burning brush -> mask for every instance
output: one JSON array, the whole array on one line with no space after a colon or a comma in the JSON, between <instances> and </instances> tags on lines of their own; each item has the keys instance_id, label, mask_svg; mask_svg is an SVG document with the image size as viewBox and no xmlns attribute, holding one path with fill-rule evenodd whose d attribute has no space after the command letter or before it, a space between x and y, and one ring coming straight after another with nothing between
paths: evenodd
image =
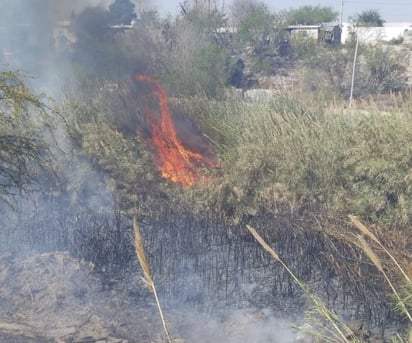
<instances>
[{"instance_id":1,"label":"burning brush","mask_svg":"<svg viewBox=\"0 0 412 343\"><path fill-rule=\"evenodd\" d=\"M158 165L163 177L181 185L189 186L201 180L201 176L200 172L202 167L217 168L218 164L209 158L199 153L186 148L182 143L177 134L170 112L167 99L168 97L166 92L158 81L146 75L138 74L135 77L136 81L148 83L152 94L158 98L161 115L160 122L156 119L156 112L147 108L147 113L152 132L152 141L155 147L158 158Z\"/></svg>"}]
</instances>

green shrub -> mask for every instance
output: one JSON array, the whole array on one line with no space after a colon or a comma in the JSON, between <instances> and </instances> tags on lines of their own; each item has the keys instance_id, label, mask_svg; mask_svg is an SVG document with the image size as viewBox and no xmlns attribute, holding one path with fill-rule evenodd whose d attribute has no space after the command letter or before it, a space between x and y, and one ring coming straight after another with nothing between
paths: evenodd
<instances>
[{"instance_id":1,"label":"green shrub","mask_svg":"<svg viewBox=\"0 0 412 343\"><path fill-rule=\"evenodd\" d=\"M406 67L405 62L407 59L404 53L398 52L393 49L387 48L380 46L360 46L358 52L357 60L355 68L354 86L353 93L353 97L364 97L370 95L397 92L406 89ZM340 47L329 48L316 45L311 46L309 42L301 41L297 41L294 46L295 58L300 59L305 67L318 75L317 89L333 89L338 95L348 98L350 93L354 55L355 51L353 43L344 48Z\"/></svg>"}]
</instances>

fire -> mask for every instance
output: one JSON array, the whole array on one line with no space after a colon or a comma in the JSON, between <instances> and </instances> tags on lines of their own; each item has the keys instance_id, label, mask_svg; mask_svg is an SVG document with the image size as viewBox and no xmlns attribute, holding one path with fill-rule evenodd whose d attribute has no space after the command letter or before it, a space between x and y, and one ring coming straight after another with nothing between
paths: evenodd
<instances>
[{"instance_id":1,"label":"fire","mask_svg":"<svg viewBox=\"0 0 412 343\"><path fill-rule=\"evenodd\" d=\"M200 170L201 166L216 167L218 166L213 162L199 153L192 151L184 147L177 135L175 127L171 117L167 99L168 97L166 92L158 81L146 75L138 74L134 77L138 81L145 82L149 84L152 94L158 98L161 115L160 123L156 118L155 114L152 110L148 110L150 124L152 131L152 141L157 151L159 168L163 177L182 185L189 186L199 181L201 177Z\"/></svg>"}]
</instances>

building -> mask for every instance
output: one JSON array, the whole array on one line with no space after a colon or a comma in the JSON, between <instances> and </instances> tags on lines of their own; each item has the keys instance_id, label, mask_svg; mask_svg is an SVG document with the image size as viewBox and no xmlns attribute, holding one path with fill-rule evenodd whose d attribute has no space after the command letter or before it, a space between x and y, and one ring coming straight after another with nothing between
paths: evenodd
<instances>
[{"instance_id":1,"label":"building","mask_svg":"<svg viewBox=\"0 0 412 343\"><path fill-rule=\"evenodd\" d=\"M312 25L290 25L284 29L291 37L302 38L310 38L326 44L332 44L332 45L341 43L341 28L338 24L332 23L322 23L324 24Z\"/></svg>"},{"instance_id":2,"label":"building","mask_svg":"<svg viewBox=\"0 0 412 343\"><path fill-rule=\"evenodd\" d=\"M342 30L340 26L341 25L333 24L324 24L320 26L318 33L318 40L327 44L335 45L336 44L340 44L341 42L341 36Z\"/></svg>"},{"instance_id":3,"label":"building","mask_svg":"<svg viewBox=\"0 0 412 343\"><path fill-rule=\"evenodd\" d=\"M410 26L404 30L403 39L403 43L406 45L412 45L412 26Z\"/></svg>"},{"instance_id":4,"label":"building","mask_svg":"<svg viewBox=\"0 0 412 343\"><path fill-rule=\"evenodd\" d=\"M386 23L381 27L357 27L350 23L344 23L342 29L342 41L343 43L351 39L352 35L357 34L360 43L374 44L391 41L405 39L405 32L411 30L412 30L412 22L401 23L393 22L395 23Z\"/></svg>"}]
</instances>

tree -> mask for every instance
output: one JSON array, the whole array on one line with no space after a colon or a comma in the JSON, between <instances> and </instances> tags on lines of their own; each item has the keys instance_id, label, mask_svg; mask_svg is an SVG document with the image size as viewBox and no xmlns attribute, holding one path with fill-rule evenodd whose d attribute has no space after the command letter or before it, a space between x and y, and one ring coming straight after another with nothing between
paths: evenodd
<instances>
[{"instance_id":1,"label":"tree","mask_svg":"<svg viewBox=\"0 0 412 343\"><path fill-rule=\"evenodd\" d=\"M226 80L226 66L228 58L228 50L218 45L213 36L211 36L207 29L196 26L190 21L180 20L170 29L170 39L172 43L169 45L162 62L157 65L156 74L165 84L172 94L177 95L184 95L191 96L200 94L212 97L218 97L223 94L222 89Z\"/></svg>"},{"instance_id":2,"label":"tree","mask_svg":"<svg viewBox=\"0 0 412 343\"><path fill-rule=\"evenodd\" d=\"M24 83L20 75L13 72L0 72L0 190L0 201L11 204L11 196L20 192L33 190L33 185L39 185L45 174L49 173L52 155L46 138L50 119L39 97L32 94Z\"/></svg>"},{"instance_id":3,"label":"tree","mask_svg":"<svg viewBox=\"0 0 412 343\"><path fill-rule=\"evenodd\" d=\"M216 2L214 5L209 2L207 4L200 2L186 1L180 4L181 9L181 13L184 19L199 29L208 33L216 32L216 30L222 27L226 26L226 16L223 10L219 10Z\"/></svg>"},{"instance_id":4,"label":"tree","mask_svg":"<svg viewBox=\"0 0 412 343\"><path fill-rule=\"evenodd\" d=\"M184 95L191 96L200 94L212 97L219 97L223 94L222 90L226 81L227 64L229 57L229 48L220 42L217 29L225 25L225 14L214 6L205 6L205 3L194 1L188 1L181 4L181 15L174 20L165 22L163 32L166 42L166 48L160 61L156 66L155 75L161 80L172 95Z\"/></svg>"},{"instance_id":5,"label":"tree","mask_svg":"<svg viewBox=\"0 0 412 343\"><path fill-rule=\"evenodd\" d=\"M241 0L237 1L234 1L231 6L231 16L233 23L234 26L238 26L240 22L246 18L250 13L263 6L267 6L263 4L265 3L260 3L255 0Z\"/></svg>"},{"instance_id":6,"label":"tree","mask_svg":"<svg viewBox=\"0 0 412 343\"><path fill-rule=\"evenodd\" d=\"M188 11L187 14L187 20L191 21L194 25L200 28L205 30L209 33L215 32L218 28L226 26L225 14L217 10L212 10L208 13L203 13L195 9Z\"/></svg>"},{"instance_id":7,"label":"tree","mask_svg":"<svg viewBox=\"0 0 412 343\"><path fill-rule=\"evenodd\" d=\"M382 27L385 22L380 14L377 10L372 9L370 10L366 10L360 13L355 16L355 20L356 26L373 27Z\"/></svg>"},{"instance_id":8,"label":"tree","mask_svg":"<svg viewBox=\"0 0 412 343\"><path fill-rule=\"evenodd\" d=\"M289 10L283 13L284 21L286 25L313 25L328 22L335 21L339 13L335 11L330 7L316 6L303 6L298 8Z\"/></svg>"},{"instance_id":9,"label":"tree","mask_svg":"<svg viewBox=\"0 0 412 343\"><path fill-rule=\"evenodd\" d=\"M132 21L133 20L137 17L135 11L135 5L129 0L115 0L109 7L109 11L111 16L112 22L115 24L119 24L130 25Z\"/></svg>"},{"instance_id":10,"label":"tree","mask_svg":"<svg viewBox=\"0 0 412 343\"><path fill-rule=\"evenodd\" d=\"M264 3L255 3L255 2L246 0L239 3L232 8L233 16L235 16L237 21L237 35L241 45L252 45L257 46L263 40L267 39L274 31L275 24L274 21L274 17L267 7Z\"/></svg>"}]
</instances>

